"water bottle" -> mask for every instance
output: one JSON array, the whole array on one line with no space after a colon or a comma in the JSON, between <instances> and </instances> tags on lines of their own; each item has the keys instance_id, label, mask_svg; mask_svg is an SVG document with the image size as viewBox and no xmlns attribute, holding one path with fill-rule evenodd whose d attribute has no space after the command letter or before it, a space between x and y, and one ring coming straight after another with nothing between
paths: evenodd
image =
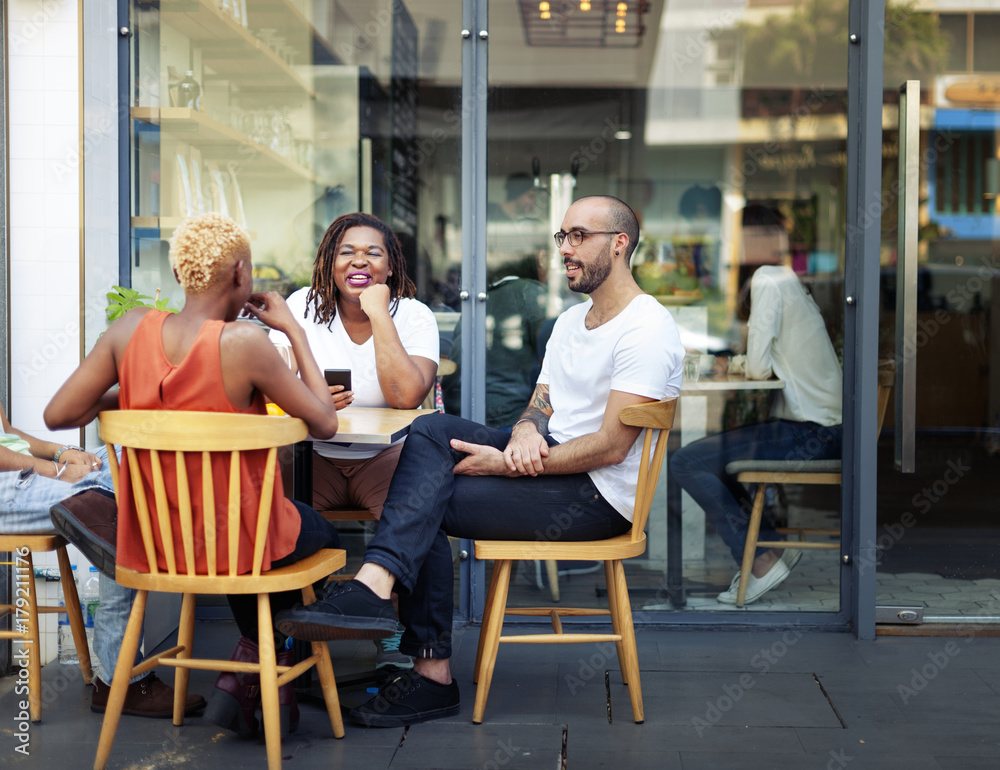
<instances>
[{"instance_id":1,"label":"water bottle","mask_svg":"<svg viewBox=\"0 0 1000 770\"><path fill-rule=\"evenodd\" d=\"M58 649L59 664L79 665L79 662L68 614L61 611L58 615L58 633L57 637ZM65 607L65 598L60 579L58 598L59 606ZM79 594L79 588L77 574L77 565L71 565L73 579Z\"/></svg>"},{"instance_id":2,"label":"water bottle","mask_svg":"<svg viewBox=\"0 0 1000 770\"><path fill-rule=\"evenodd\" d=\"M99 661L95 653L94 640L96 611L99 605L99 573L96 567L90 565L87 578L80 590L80 597L88 647L92 666L96 671Z\"/></svg>"}]
</instances>

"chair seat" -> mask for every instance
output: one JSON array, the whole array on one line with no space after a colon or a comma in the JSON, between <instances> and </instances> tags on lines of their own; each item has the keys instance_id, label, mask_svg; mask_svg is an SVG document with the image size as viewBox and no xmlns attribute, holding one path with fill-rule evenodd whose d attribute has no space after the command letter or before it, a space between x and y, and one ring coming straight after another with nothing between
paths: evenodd
<instances>
[{"instance_id":1,"label":"chair seat","mask_svg":"<svg viewBox=\"0 0 1000 770\"><path fill-rule=\"evenodd\" d=\"M726 474L735 475L746 472L783 473L787 474L804 473L841 473L842 467L841 460L751 460L730 461L726 466Z\"/></svg>"},{"instance_id":2,"label":"chair seat","mask_svg":"<svg viewBox=\"0 0 1000 770\"><path fill-rule=\"evenodd\" d=\"M631 558L643 554L646 546L644 533L633 543L631 532L605 540L576 542L476 540L474 544L476 558L500 560L567 560L600 561Z\"/></svg>"},{"instance_id":3,"label":"chair seat","mask_svg":"<svg viewBox=\"0 0 1000 770\"><path fill-rule=\"evenodd\" d=\"M346 552L342 549L325 549L290 565L263 572L251 582L246 574L233 577L226 575L170 575L164 572L153 574L133 570L119 565L116 569L116 582L125 587L145 590L203 594L249 594L270 593L300 589L326 577L346 565Z\"/></svg>"}]
</instances>

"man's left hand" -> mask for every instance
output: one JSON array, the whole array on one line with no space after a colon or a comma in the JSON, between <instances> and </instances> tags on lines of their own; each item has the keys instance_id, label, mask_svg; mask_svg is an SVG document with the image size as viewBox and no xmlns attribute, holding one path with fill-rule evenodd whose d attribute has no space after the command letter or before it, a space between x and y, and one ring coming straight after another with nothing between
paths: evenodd
<instances>
[{"instance_id":1,"label":"man's left hand","mask_svg":"<svg viewBox=\"0 0 1000 770\"><path fill-rule=\"evenodd\" d=\"M454 468L454 474L459 475L482 476L516 476L521 474L511 472L504 461L501 451L492 446L469 443L453 438L450 443L451 447L457 451L467 453L467 457L463 458Z\"/></svg>"}]
</instances>

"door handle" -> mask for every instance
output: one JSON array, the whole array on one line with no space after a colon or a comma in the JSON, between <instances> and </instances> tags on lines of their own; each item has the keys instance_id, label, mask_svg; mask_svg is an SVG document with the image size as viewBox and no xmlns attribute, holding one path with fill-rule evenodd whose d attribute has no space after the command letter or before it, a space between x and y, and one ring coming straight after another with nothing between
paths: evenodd
<instances>
[{"instance_id":1,"label":"door handle","mask_svg":"<svg viewBox=\"0 0 1000 770\"><path fill-rule=\"evenodd\" d=\"M914 473L915 433L917 294L918 215L919 197L920 80L908 80L900 88L899 119L899 169L900 195L898 201L898 236L896 276L895 393L895 466L902 473Z\"/></svg>"}]
</instances>

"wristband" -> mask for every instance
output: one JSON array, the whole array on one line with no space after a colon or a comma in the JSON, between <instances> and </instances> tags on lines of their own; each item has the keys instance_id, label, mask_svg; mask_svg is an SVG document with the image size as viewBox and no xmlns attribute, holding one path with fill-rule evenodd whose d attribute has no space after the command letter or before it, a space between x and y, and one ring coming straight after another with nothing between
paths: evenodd
<instances>
[{"instance_id":1,"label":"wristband","mask_svg":"<svg viewBox=\"0 0 1000 770\"><path fill-rule=\"evenodd\" d=\"M56 473L54 477L56 480L60 477L67 467L68 463L64 462L61 466L53 461L56 466Z\"/></svg>"},{"instance_id":2,"label":"wristband","mask_svg":"<svg viewBox=\"0 0 1000 770\"><path fill-rule=\"evenodd\" d=\"M83 452L87 451L83 447L72 445L62 445L54 454L52 458L54 462L58 463L60 457L65 451L74 450Z\"/></svg>"}]
</instances>

